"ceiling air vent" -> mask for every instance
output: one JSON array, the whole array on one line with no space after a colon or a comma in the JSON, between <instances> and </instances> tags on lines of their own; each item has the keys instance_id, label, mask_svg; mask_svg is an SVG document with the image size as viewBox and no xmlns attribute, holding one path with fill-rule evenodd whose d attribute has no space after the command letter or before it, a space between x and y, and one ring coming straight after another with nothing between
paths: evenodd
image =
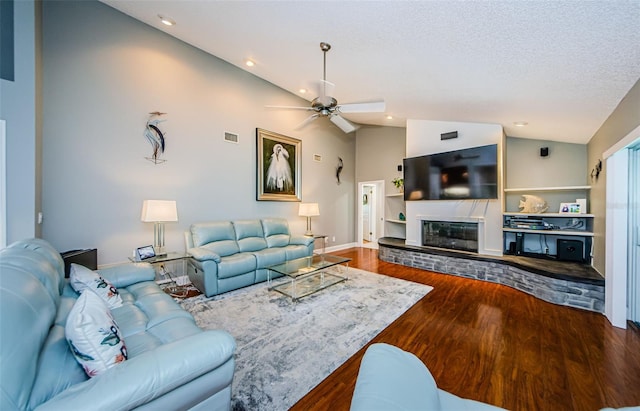
<instances>
[{"instance_id":1,"label":"ceiling air vent","mask_svg":"<svg viewBox=\"0 0 640 411\"><path fill-rule=\"evenodd\" d=\"M239 135L235 133L228 132L224 132L224 139L226 142L235 143L237 144L239 141Z\"/></svg>"}]
</instances>

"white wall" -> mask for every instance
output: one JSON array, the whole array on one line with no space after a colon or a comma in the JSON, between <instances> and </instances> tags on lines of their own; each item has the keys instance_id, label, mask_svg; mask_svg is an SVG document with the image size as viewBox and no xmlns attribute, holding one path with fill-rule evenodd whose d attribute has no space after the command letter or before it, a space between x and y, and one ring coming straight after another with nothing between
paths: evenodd
<instances>
[{"instance_id":1,"label":"white wall","mask_svg":"<svg viewBox=\"0 0 640 411\"><path fill-rule=\"evenodd\" d=\"M456 217L461 218L483 218L485 226L484 238L479 238L479 254L502 255L503 246L502 235L502 151L504 140L502 126L495 124L451 122L419 120L407 120L406 157L411 157L491 144L498 144L499 181L498 190L499 199L489 200L465 200L407 201L406 206L407 230L406 245L420 245L421 235L420 216ZM444 141L440 141L440 134L453 131L458 131L458 138Z\"/></svg>"},{"instance_id":2,"label":"white wall","mask_svg":"<svg viewBox=\"0 0 640 411\"><path fill-rule=\"evenodd\" d=\"M323 118L301 131L293 129L307 116L304 112L266 110L264 105L305 105L309 103L277 87L98 2L62 2L43 3L44 112L43 197L44 221L43 236L61 251L77 248L97 247L99 264L125 261L134 247L153 243L153 224L139 222L143 199L177 199L179 223L166 223L166 241L168 250L184 250L182 233L192 222L274 216L287 218L294 233L304 233L306 220L297 215L298 203L256 201L256 127L262 128L302 140L302 201L319 203L321 216L313 218L313 231L337 238L330 246L354 242L355 144L353 135L346 135ZM152 152L142 133L149 113L156 110L168 113L160 127L167 133L166 163L156 165L145 159ZM239 133L239 145L223 142L223 131ZM345 160L340 184L336 185L335 172L338 156ZM323 162L313 162L313 154L322 154Z\"/></svg>"},{"instance_id":3,"label":"white wall","mask_svg":"<svg viewBox=\"0 0 640 411\"><path fill-rule=\"evenodd\" d=\"M14 28L15 76L14 81L0 80L0 118L6 120L6 169L8 178L6 183L7 205L7 243L36 236L39 232L36 221L36 216L39 209L36 196L38 190L37 161L36 78L36 33L38 32L36 22L36 9L34 1L14 1Z\"/></svg>"}]
</instances>

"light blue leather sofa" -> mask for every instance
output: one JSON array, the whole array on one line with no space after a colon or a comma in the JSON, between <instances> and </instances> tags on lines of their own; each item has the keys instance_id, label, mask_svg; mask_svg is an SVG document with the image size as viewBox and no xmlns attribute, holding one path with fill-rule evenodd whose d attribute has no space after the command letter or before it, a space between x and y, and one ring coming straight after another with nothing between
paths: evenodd
<instances>
[{"instance_id":1,"label":"light blue leather sofa","mask_svg":"<svg viewBox=\"0 0 640 411\"><path fill-rule=\"evenodd\" d=\"M125 265L99 271L100 275L116 287L123 301L122 306L111 310L127 348L128 359L89 379L74 357L65 338L65 321L78 296L64 276L64 263L59 253L45 240L32 239L18 242L0 251L0 410L101 410L158 409L229 410L234 369L235 340L225 331L203 331L196 326L192 316L177 304L155 284L153 267L146 263Z\"/></svg>"},{"instance_id":2,"label":"light blue leather sofa","mask_svg":"<svg viewBox=\"0 0 640 411\"><path fill-rule=\"evenodd\" d=\"M476 401L461 398L438 388L433 377L422 361L414 355L391 345L379 343L370 346L365 353L361 363L351 404L351 411L391 411L410 410L489 411L502 410L504 409Z\"/></svg>"},{"instance_id":3,"label":"light blue leather sofa","mask_svg":"<svg viewBox=\"0 0 640 411\"><path fill-rule=\"evenodd\" d=\"M187 269L190 280L198 289L208 297L258 283L266 280L268 273L267 267L313 254L313 237L290 235L287 219L269 218L260 220L217 221L192 224L185 234L187 253L191 255Z\"/></svg>"}]
</instances>

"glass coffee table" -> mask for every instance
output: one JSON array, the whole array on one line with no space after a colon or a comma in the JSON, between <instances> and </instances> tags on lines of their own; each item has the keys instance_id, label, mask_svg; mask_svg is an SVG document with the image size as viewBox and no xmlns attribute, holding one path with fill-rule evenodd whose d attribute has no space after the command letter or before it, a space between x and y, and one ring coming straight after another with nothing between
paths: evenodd
<instances>
[{"instance_id":1,"label":"glass coffee table","mask_svg":"<svg viewBox=\"0 0 640 411\"><path fill-rule=\"evenodd\" d=\"M324 254L318 254L293 260L280 264L268 267L269 272L267 282L271 283L271 272L279 273L289 278L290 280L269 288L269 290L275 290L291 298L295 302L304 297L312 294L331 286L347 280L347 277L326 270L337 271L345 274L348 269L348 264L352 259L342 257Z\"/></svg>"}]
</instances>

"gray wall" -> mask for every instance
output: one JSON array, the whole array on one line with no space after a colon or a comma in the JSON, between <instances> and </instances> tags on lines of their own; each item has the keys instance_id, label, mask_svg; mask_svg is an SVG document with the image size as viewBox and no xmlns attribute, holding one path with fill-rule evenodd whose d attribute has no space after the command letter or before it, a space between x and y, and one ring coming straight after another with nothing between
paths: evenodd
<instances>
[{"instance_id":1,"label":"gray wall","mask_svg":"<svg viewBox=\"0 0 640 411\"><path fill-rule=\"evenodd\" d=\"M385 192L388 194L398 192L391 181L398 176L402 176L402 172L397 172L397 166L402 165L402 161L406 156L406 128L388 127L365 126L359 129L356 133L356 182L383 180L385 181Z\"/></svg>"},{"instance_id":2,"label":"gray wall","mask_svg":"<svg viewBox=\"0 0 640 411\"><path fill-rule=\"evenodd\" d=\"M587 177L587 149L585 144L574 144L549 141L507 137L506 142L505 188L527 188L550 187L583 186L590 184ZM554 192L553 191L505 193L505 212L519 212L518 204L523 194L530 194L538 196L547 201L549 208L547 212L558 213L560 202L573 202L578 198L589 198L587 190ZM541 147L548 147L550 154L546 157L539 156Z\"/></svg>"},{"instance_id":3,"label":"gray wall","mask_svg":"<svg viewBox=\"0 0 640 411\"><path fill-rule=\"evenodd\" d=\"M640 125L640 79L626 95L609 117L587 144L588 156L587 173L593 168L604 152ZM606 168L603 160L603 168L598 179L591 180L591 213L595 215L594 224L594 266L601 274L605 274L605 237L606 223L605 219L606 213Z\"/></svg>"},{"instance_id":4,"label":"gray wall","mask_svg":"<svg viewBox=\"0 0 640 411\"><path fill-rule=\"evenodd\" d=\"M100 264L124 261L135 247L151 243L153 238L153 224L139 222L143 199L176 199L178 206L179 222L166 224L166 241L168 250L184 250L182 233L192 222L274 216L287 218L293 232L304 233L306 220L297 215L298 202L256 202L256 126L302 140L302 201L320 203L320 216L313 218L313 231L337 237L329 246L352 243L354 239L355 137L346 135L325 119L318 120L300 132L294 129L307 115L297 111L265 110L264 105L308 105L305 101L219 59L203 52L98 2L44 2L43 15L44 102L43 171L44 237L60 250L97 246ZM168 113L161 125L167 136L166 163L156 165L145 159L152 151L143 134L148 113L156 110ZM223 131L239 133L240 144L223 142ZM341 185L336 184L335 171L338 156L344 159ZM313 161L313 154L321 154L322 162Z\"/></svg>"},{"instance_id":5,"label":"gray wall","mask_svg":"<svg viewBox=\"0 0 640 411\"><path fill-rule=\"evenodd\" d=\"M7 200L7 243L40 235L40 230L36 218L40 206L38 193L40 188L37 147L39 126L37 112L37 65L36 58L38 51L39 28L37 22L37 8L33 1L15 1L14 6L14 28L15 74L14 81L0 79L0 118L6 120L6 164L7 180L6 184Z\"/></svg>"}]
</instances>

